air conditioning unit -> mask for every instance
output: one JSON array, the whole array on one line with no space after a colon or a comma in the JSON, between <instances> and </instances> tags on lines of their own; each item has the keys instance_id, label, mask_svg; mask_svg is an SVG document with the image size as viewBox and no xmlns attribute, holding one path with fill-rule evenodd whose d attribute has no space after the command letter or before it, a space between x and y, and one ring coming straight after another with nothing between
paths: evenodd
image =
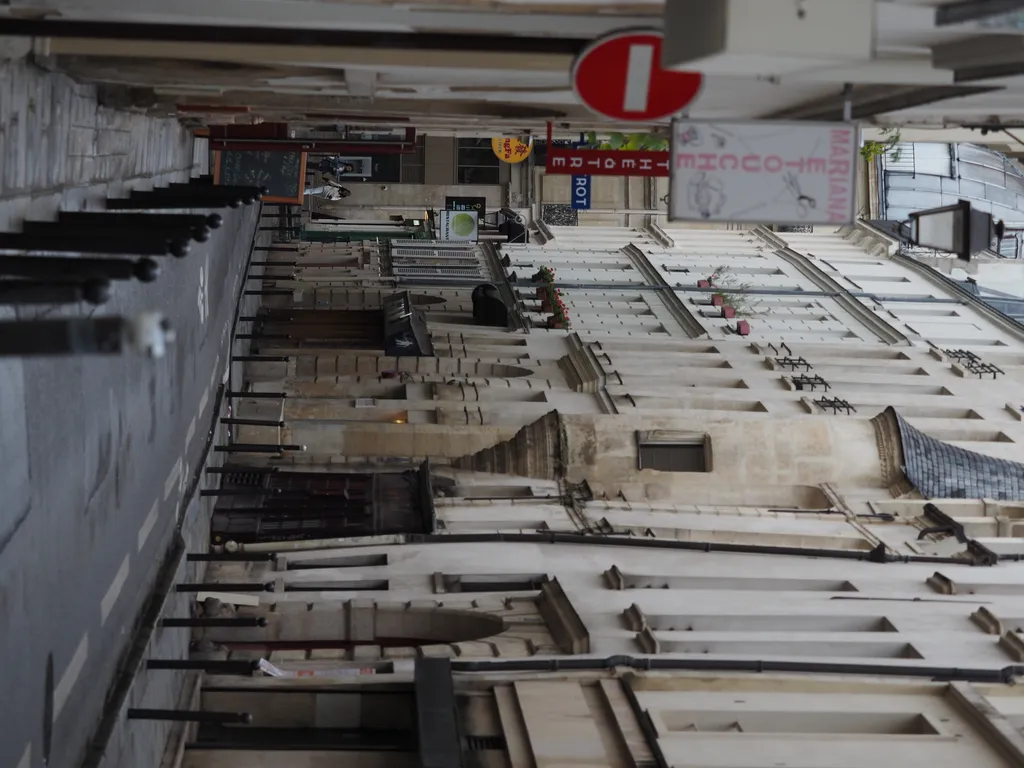
<instances>
[{"instance_id":1,"label":"air conditioning unit","mask_svg":"<svg viewBox=\"0 0 1024 768\"><path fill-rule=\"evenodd\" d=\"M375 399L371 398L355 398L355 408L372 408L376 407L376 403Z\"/></svg>"}]
</instances>

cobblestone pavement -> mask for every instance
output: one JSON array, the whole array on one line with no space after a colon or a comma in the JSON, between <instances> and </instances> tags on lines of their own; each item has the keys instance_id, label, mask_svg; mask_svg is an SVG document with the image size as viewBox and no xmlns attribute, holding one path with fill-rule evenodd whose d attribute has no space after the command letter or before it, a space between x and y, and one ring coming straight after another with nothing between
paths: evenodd
<instances>
[{"instance_id":1,"label":"cobblestone pavement","mask_svg":"<svg viewBox=\"0 0 1024 768\"><path fill-rule=\"evenodd\" d=\"M186 504L187 481L195 476L213 423L215 399L230 353L230 327L257 213L250 207L225 214L225 225L184 260L164 259L162 275L155 284L116 284L112 301L97 312L130 316L143 311L161 311L173 320L179 337L165 359L154 361L133 357L0 360L0 656L5 694L0 700L0 767L42 768L48 740L51 768L76 768L99 721L109 684ZM98 108L93 88L23 62L0 64L0 229L17 231L23 218L52 220L57 210L99 210L105 197L179 180L206 169L206 148L175 122ZM155 724L119 723L103 768L158 766L165 732ZM175 704L181 678L170 673L141 677L129 700L158 708ZM157 655L182 656L188 638L178 630L153 637ZM49 316L88 314L86 306L44 308ZM173 599L168 609L180 614L188 606ZM0 319L13 316L9 309L0 308Z\"/></svg>"}]
</instances>

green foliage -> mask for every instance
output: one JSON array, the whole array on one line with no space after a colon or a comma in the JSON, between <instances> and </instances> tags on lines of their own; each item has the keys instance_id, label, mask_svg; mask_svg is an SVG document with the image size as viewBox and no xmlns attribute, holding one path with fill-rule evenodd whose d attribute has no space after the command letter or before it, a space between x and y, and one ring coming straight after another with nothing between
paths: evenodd
<instances>
[{"instance_id":1,"label":"green foliage","mask_svg":"<svg viewBox=\"0 0 1024 768\"><path fill-rule=\"evenodd\" d=\"M891 160L896 162L899 158L902 151L897 147L901 141L901 134L899 129L895 127L888 127L881 130L885 141L865 141L860 150L861 157L870 162L887 156Z\"/></svg>"},{"instance_id":2,"label":"green foliage","mask_svg":"<svg viewBox=\"0 0 1024 768\"><path fill-rule=\"evenodd\" d=\"M640 151L667 151L669 147L669 139L655 134L643 134L637 133L626 135L619 132L611 132L606 140L599 137L596 131L586 132L583 148L589 149Z\"/></svg>"}]
</instances>

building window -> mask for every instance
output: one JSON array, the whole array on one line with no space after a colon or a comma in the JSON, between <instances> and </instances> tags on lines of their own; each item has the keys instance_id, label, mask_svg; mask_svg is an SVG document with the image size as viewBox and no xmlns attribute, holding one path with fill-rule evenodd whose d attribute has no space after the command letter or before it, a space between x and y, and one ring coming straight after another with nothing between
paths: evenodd
<instances>
[{"instance_id":1,"label":"building window","mask_svg":"<svg viewBox=\"0 0 1024 768\"><path fill-rule=\"evenodd\" d=\"M457 184L487 185L499 183L499 172L500 160L494 152L489 138L464 138L458 140L457 155Z\"/></svg>"},{"instance_id":2,"label":"building window","mask_svg":"<svg viewBox=\"0 0 1024 768\"><path fill-rule=\"evenodd\" d=\"M707 436L667 430L636 432L638 452L638 468L667 472L691 472L702 473L711 471L711 458L710 441Z\"/></svg>"},{"instance_id":3,"label":"building window","mask_svg":"<svg viewBox=\"0 0 1024 768\"><path fill-rule=\"evenodd\" d=\"M543 584L549 581L547 574L487 574L479 575L434 573L434 593L534 592L541 590Z\"/></svg>"}]
</instances>

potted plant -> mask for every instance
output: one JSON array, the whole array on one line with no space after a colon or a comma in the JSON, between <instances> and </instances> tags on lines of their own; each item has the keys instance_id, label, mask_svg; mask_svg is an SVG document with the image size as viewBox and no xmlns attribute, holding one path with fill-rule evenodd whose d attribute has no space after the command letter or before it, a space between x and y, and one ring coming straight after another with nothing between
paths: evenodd
<instances>
[{"instance_id":1,"label":"potted plant","mask_svg":"<svg viewBox=\"0 0 1024 768\"><path fill-rule=\"evenodd\" d=\"M567 329L570 327L569 314L567 309L559 294L556 298L551 314L547 322L547 327L555 329Z\"/></svg>"},{"instance_id":2,"label":"potted plant","mask_svg":"<svg viewBox=\"0 0 1024 768\"><path fill-rule=\"evenodd\" d=\"M550 284L554 282L555 276L554 270L548 267L543 266L531 277L531 281L535 283L541 283Z\"/></svg>"},{"instance_id":3,"label":"potted plant","mask_svg":"<svg viewBox=\"0 0 1024 768\"><path fill-rule=\"evenodd\" d=\"M711 305L720 309L723 317L730 318L741 316L749 316L757 314L757 302L749 299L752 287L751 283L741 283L723 266L719 266L704 280L699 281L698 287L709 287L713 292L711 296Z\"/></svg>"}]
</instances>

